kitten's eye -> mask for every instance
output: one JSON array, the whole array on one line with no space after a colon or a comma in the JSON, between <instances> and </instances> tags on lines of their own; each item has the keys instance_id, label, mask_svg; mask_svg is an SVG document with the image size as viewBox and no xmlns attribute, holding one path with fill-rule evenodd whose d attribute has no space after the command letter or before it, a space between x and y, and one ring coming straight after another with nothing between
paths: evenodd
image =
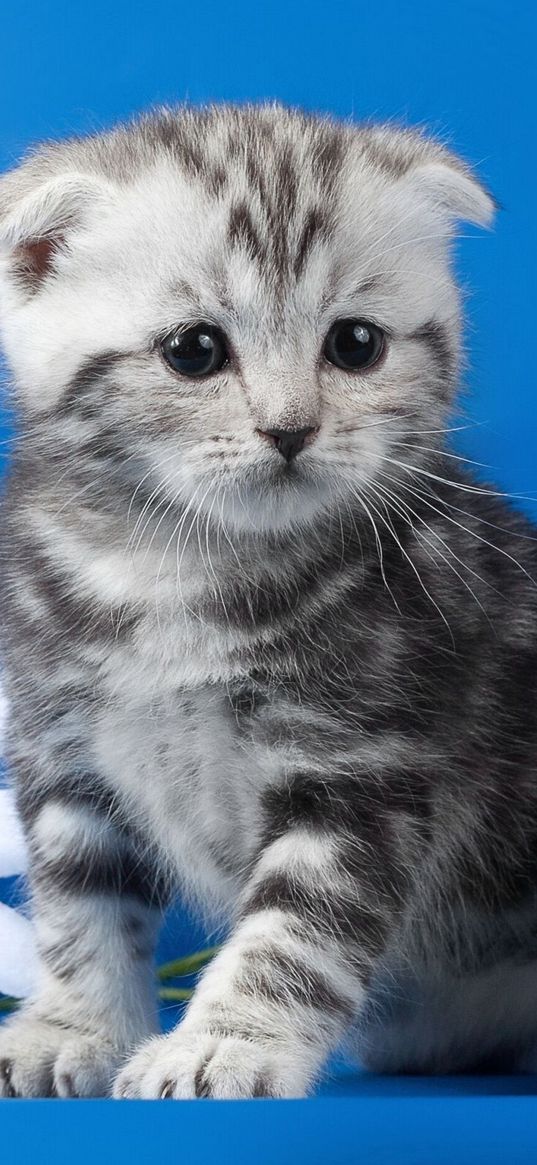
<instances>
[{"instance_id":1,"label":"kitten's eye","mask_svg":"<svg viewBox=\"0 0 537 1165\"><path fill-rule=\"evenodd\" d=\"M178 330L169 334L161 343L161 350L165 359L174 371L189 377L201 377L220 369L229 361L224 337L218 329L209 324L201 323L182 331Z\"/></svg>"},{"instance_id":2,"label":"kitten's eye","mask_svg":"<svg viewBox=\"0 0 537 1165\"><path fill-rule=\"evenodd\" d=\"M324 349L324 356L327 361L341 368L348 370L360 370L369 368L378 361L384 350L385 339L384 334L379 327L366 321L349 319L336 321L332 326L326 338Z\"/></svg>"}]
</instances>

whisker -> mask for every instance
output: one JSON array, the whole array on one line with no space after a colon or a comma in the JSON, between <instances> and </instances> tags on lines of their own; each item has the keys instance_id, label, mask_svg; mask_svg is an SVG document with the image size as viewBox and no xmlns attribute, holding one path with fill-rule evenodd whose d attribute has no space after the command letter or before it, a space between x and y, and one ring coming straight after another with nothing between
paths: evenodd
<instances>
[{"instance_id":1,"label":"whisker","mask_svg":"<svg viewBox=\"0 0 537 1165\"><path fill-rule=\"evenodd\" d=\"M177 507L181 500L177 497L172 497L156 524L145 552L142 563L146 561L154 541L162 524L170 511ZM158 510L167 501L166 496L153 509L144 525L137 544L137 550L139 549L145 532L151 520L155 517ZM177 470L167 477L163 483L163 488L168 485L178 476L180 470Z\"/></svg>"},{"instance_id":2,"label":"whisker","mask_svg":"<svg viewBox=\"0 0 537 1165\"><path fill-rule=\"evenodd\" d=\"M404 240L391 246L378 254L379 259L383 258L385 255L402 248L417 244L426 241L432 241L440 239L445 239L445 233L434 233L436 234L423 235ZM483 236L476 234L458 233L450 238L465 239L481 239Z\"/></svg>"},{"instance_id":3,"label":"whisker","mask_svg":"<svg viewBox=\"0 0 537 1165\"><path fill-rule=\"evenodd\" d=\"M395 423L402 420L409 419L417 415L416 413L412 413L405 415L388 416L374 422L366 424L357 424L338 428L337 433L346 432L350 432L361 431L391 423Z\"/></svg>"},{"instance_id":4,"label":"whisker","mask_svg":"<svg viewBox=\"0 0 537 1165\"><path fill-rule=\"evenodd\" d=\"M188 530L181 553L180 557L177 557L179 549L179 542L181 530L177 539L176 564L176 589L179 584L181 593L180 597L182 602L182 587L180 583L180 576L182 563L191 533L194 528L199 511L212 487L211 481L202 497L196 512ZM185 606L183 601L183 606L185 613L185 622L186 620L186 608L203 624L204 622L200 615ZM205 482L201 481L194 494L189 508L190 508L204 483Z\"/></svg>"},{"instance_id":5,"label":"whisker","mask_svg":"<svg viewBox=\"0 0 537 1165\"><path fill-rule=\"evenodd\" d=\"M142 485L154 470L154 466L151 466L138 483L131 497L129 504L127 515L127 525L129 524L132 507L137 494ZM169 457L171 458L166 458L166 462L176 455L174 454Z\"/></svg>"},{"instance_id":6,"label":"whisker","mask_svg":"<svg viewBox=\"0 0 537 1165\"><path fill-rule=\"evenodd\" d=\"M178 543L188 512L191 507L189 504L184 512L176 524L164 549L160 563L157 572L154 585L155 605L155 611L159 633L162 639L162 633L159 614L159 586L161 571L162 571L169 547L176 536ZM186 623L185 603L182 603L183 611ZM176 594L177 592L177 578L176 580Z\"/></svg>"},{"instance_id":7,"label":"whisker","mask_svg":"<svg viewBox=\"0 0 537 1165\"><path fill-rule=\"evenodd\" d=\"M242 575L245 579L251 583L255 581L253 577L250 573L246 573L244 563L238 555L235 546L228 533L226 525L223 518L223 505L220 503L219 526L219 531L221 531L230 549ZM224 499L226 492L225 487L222 487L222 499Z\"/></svg>"},{"instance_id":8,"label":"whisker","mask_svg":"<svg viewBox=\"0 0 537 1165\"><path fill-rule=\"evenodd\" d=\"M474 513L469 512L442 498L436 492L431 485L427 491L423 486L419 488L423 491L424 496L434 497L440 504L478 522L509 536L532 542L537 542L537 536L528 534L517 530L508 529L481 517Z\"/></svg>"},{"instance_id":9,"label":"whisker","mask_svg":"<svg viewBox=\"0 0 537 1165\"><path fill-rule=\"evenodd\" d=\"M219 580L212 563L210 551L209 535L210 521L217 497L216 492L211 504L208 515L206 516L205 537L208 565L217 589L228 626L231 626L228 612L224 597ZM200 550L201 553L201 545Z\"/></svg>"},{"instance_id":10,"label":"whisker","mask_svg":"<svg viewBox=\"0 0 537 1165\"><path fill-rule=\"evenodd\" d=\"M416 576L421 587L425 594L440 616L448 631L452 643L453 651L455 651L455 640L449 623L445 615L423 581L419 572L411 557L402 544L393 527L387 524L385 519L380 515L381 519L398 546ZM372 483L368 482L369 489Z\"/></svg>"},{"instance_id":11,"label":"whisker","mask_svg":"<svg viewBox=\"0 0 537 1165\"><path fill-rule=\"evenodd\" d=\"M387 461L391 464L407 470L413 473L419 473L438 482L460 489L469 493L492 497L499 497L512 499L517 497L529 501L537 501L537 499L526 496L528 495L510 493L506 491L496 491L486 487L481 487L454 481L434 473L416 465L410 465L401 462L396 459L375 453L375 457Z\"/></svg>"},{"instance_id":12,"label":"whisker","mask_svg":"<svg viewBox=\"0 0 537 1165\"><path fill-rule=\"evenodd\" d=\"M463 569L467 570L482 583L499 593L488 580L483 579L472 567L462 561L447 542L414 510L406 503L400 503L405 509L417 519L420 525L424 525L431 535L443 545L449 554ZM460 580L471 595L489 622L491 622L488 613L468 582L438 548L433 545L420 529L410 522L411 527L415 535L425 540L435 554L439 554L442 559ZM378 482L378 487L393 501L395 496ZM430 559L435 562L434 558Z\"/></svg>"},{"instance_id":13,"label":"whisker","mask_svg":"<svg viewBox=\"0 0 537 1165\"><path fill-rule=\"evenodd\" d=\"M465 431L486 425L485 421L472 420L462 425L451 426L435 429L428 429L408 430L404 434L410 436L433 435L440 435Z\"/></svg>"},{"instance_id":14,"label":"whisker","mask_svg":"<svg viewBox=\"0 0 537 1165\"><path fill-rule=\"evenodd\" d=\"M448 451L444 449L426 446L405 441L397 440L396 443L397 447L413 449L421 451L434 453L441 457L446 457L464 463L482 468L492 469L491 466Z\"/></svg>"},{"instance_id":15,"label":"whisker","mask_svg":"<svg viewBox=\"0 0 537 1165\"><path fill-rule=\"evenodd\" d=\"M448 514L434 506L427 498L429 495L413 483L414 489L416 491L415 496L420 497L424 504L441 515L448 521L483 544L503 555L509 560L519 569L523 572L533 585L537 585L536 581L523 565L511 555L504 548L497 546L493 543L468 527L457 521ZM405 483L397 479L391 479L403 488L410 492L413 492L412 486Z\"/></svg>"},{"instance_id":16,"label":"whisker","mask_svg":"<svg viewBox=\"0 0 537 1165\"><path fill-rule=\"evenodd\" d=\"M365 501L361 492L356 492L354 495L367 514L371 523L373 529L377 550L382 578L385 588L390 596L400 616L402 613L387 580L384 567L384 559L381 539L376 524L367 504ZM384 520L373 505L372 507L383 522Z\"/></svg>"},{"instance_id":17,"label":"whisker","mask_svg":"<svg viewBox=\"0 0 537 1165\"><path fill-rule=\"evenodd\" d=\"M146 513L150 511L152 502L167 485L174 476L173 470L159 481L147 499L136 521L127 543L127 550L133 544L138 530L143 520ZM131 509L135 494L146 479L148 475L147 473L138 484L132 496L127 519L127 524L129 519ZM138 540L136 549L139 548L146 526L144 525L142 532ZM175 455L172 454L166 461L172 460ZM175 475L179 471L176 470Z\"/></svg>"}]
</instances>

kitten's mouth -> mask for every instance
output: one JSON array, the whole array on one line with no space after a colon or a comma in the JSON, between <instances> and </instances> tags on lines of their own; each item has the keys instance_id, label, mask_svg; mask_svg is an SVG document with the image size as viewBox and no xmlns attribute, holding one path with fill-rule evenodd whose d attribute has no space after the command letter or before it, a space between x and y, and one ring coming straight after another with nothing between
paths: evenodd
<instances>
[{"instance_id":1,"label":"kitten's mouth","mask_svg":"<svg viewBox=\"0 0 537 1165\"><path fill-rule=\"evenodd\" d=\"M288 461L281 457L277 457L267 468L267 473L271 481L277 485L288 482L296 483L311 480L311 470L298 458Z\"/></svg>"},{"instance_id":2,"label":"kitten's mouth","mask_svg":"<svg viewBox=\"0 0 537 1165\"><path fill-rule=\"evenodd\" d=\"M245 466L242 474L235 472L224 490L216 495L218 500L216 509L225 524L238 531L260 534L294 528L315 521L319 513L329 502L332 492L330 484L324 475L317 473L308 458L303 461L299 458L288 463L279 457L274 460L266 460L260 464ZM211 492L204 501L204 508L210 510L213 503L213 496Z\"/></svg>"},{"instance_id":3,"label":"kitten's mouth","mask_svg":"<svg viewBox=\"0 0 537 1165\"><path fill-rule=\"evenodd\" d=\"M276 504L279 497L284 498L297 497L300 491L313 487L312 475L306 468L294 462L286 463L282 461L282 463L267 467L265 473L259 477L257 485L268 499L272 498Z\"/></svg>"},{"instance_id":4,"label":"kitten's mouth","mask_svg":"<svg viewBox=\"0 0 537 1165\"><path fill-rule=\"evenodd\" d=\"M307 458L303 461L299 458L287 462L280 458L278 462L264 465L254 480L251 476L247 484L253 493L261 495L269 505L277 508L280 500L287 508L291 506L296 509L303 508L308 497L312 503L315 498L319 499L326 491L326 483L322 476L315 472L315 468Z\"/></svg>"},{"instance_id":5,"label":"kitten's mouth","mask_svg":"<svg viewBox=\"0 0 537 1165\"><path fill-rule=\"evenodd\" d=\"M300 473L300 466L294 461L281 461L276 470L276 477L280 479L287 479L299 477L303 477L304 475Z\"/></svg>"}]
</instances>

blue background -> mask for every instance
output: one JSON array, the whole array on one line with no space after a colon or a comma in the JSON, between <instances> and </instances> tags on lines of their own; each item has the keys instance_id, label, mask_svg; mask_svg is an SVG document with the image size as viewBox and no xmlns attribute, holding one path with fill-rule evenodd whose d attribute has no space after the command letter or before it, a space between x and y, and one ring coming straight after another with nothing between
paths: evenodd
<instances>
[{"instance_id":1,"label":"blue background","mask_svg":"<svg viewBox=\"0 0 537 1165\"><path fill-rule=\"evenodd\" d=\"M535 411L534 277L537 261L535 218L535 15L532 0L508 4L498 0L380 1L368 6L349 0L277 0L263 4L238 0L140 3L136 0L95 0L91 5L70 0L13 0L2 9L0 60L0 169L10 168L33 141L104 128L152 103L273 98L346 117L388 119L427 126L475 165L502 205L494 235L463 227L456 262L468 291L466 428L457 439L461 450L492 467L487 471L504 489L537 498ZM157 1159L171 1159L181 1146L191 1160L205 1159L216 1143L221 1159L248 1160L254 1150L259 1160L388 1161L535 1161L537 1154L537 1114L534 1102L513 1096L500 1110L492 1097L450 1110L426 1088L419 1102L410 1082L385 1086L373 1082L358 1103L335 1111L329 1097L309 1106L307 1123L304 1106L257 1102L236 1108L230 1124L223 1114L209 1121L195 1105L169 1107L154 1146ZM83 1109L71 1101L69 1122L53 1116L54 1104L33 1105L34 1121L23 1119L28 1106L2 1106L1 1123L14 1160L37 1155L41 1138L55 1136L55 1161L81 1157L77 1131L102 1125L103 1105ZM109 1159L134 1159L138 1130L143 1142L157 1122L112 1107L105 1122L115 1145ZM200 929L180 915L163 939L162 956L182 953L205 938ZM0 414L0 438L9 436L11 421L6 411ZM499 1091L517 1091L514 1082L504 1082ZM523 502L537 516L537 501ZM480 1087L460 1083L465 1094ZM307 1141L306 1123L315 1141Z\"/></svg>"},{"instance_id":2,"label":"blue background","mask_svg":"<svg viewBox=\"0 0 537 1165\"><path fill-rule=\"evenodd\" d=\"M204 0L155 0L95 0L90 4L73 0L3 0L0 55L0 168L11 167L29 144L42 138L100 129L153 103L273 98L346 117L372 117L428 126L475 164L503 206L494 236L465 227L459 248L459 266L470 291L468 341L470 367L467 379L474 397L468 407L474 425L458 439L467 452L490 465L497 481L506 489L537 495L534 426L534 276L537 260L535 220L535 6L532 0L377 0L369 5L352 0Z\"/></svg>"}]
</instances>

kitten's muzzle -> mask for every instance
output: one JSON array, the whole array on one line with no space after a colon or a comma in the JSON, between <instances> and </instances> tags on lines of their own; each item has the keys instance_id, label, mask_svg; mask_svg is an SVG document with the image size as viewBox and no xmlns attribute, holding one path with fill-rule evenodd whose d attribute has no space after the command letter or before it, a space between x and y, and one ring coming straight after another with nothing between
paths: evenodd
<instances>
[{"instance_id":1,"label":"kitten's muzzle","mask_svg":"<svg viewBox=\"0 0 537 1165\"><path fill-rule=\"evenodd\" d=\"M291 462L304 447L312 443L318 432L318 428L312 426L295 430L275 428L267 430L257 429L258 433L269 440L277 449L287 462Z\"/></svg>"}]
</instances>

